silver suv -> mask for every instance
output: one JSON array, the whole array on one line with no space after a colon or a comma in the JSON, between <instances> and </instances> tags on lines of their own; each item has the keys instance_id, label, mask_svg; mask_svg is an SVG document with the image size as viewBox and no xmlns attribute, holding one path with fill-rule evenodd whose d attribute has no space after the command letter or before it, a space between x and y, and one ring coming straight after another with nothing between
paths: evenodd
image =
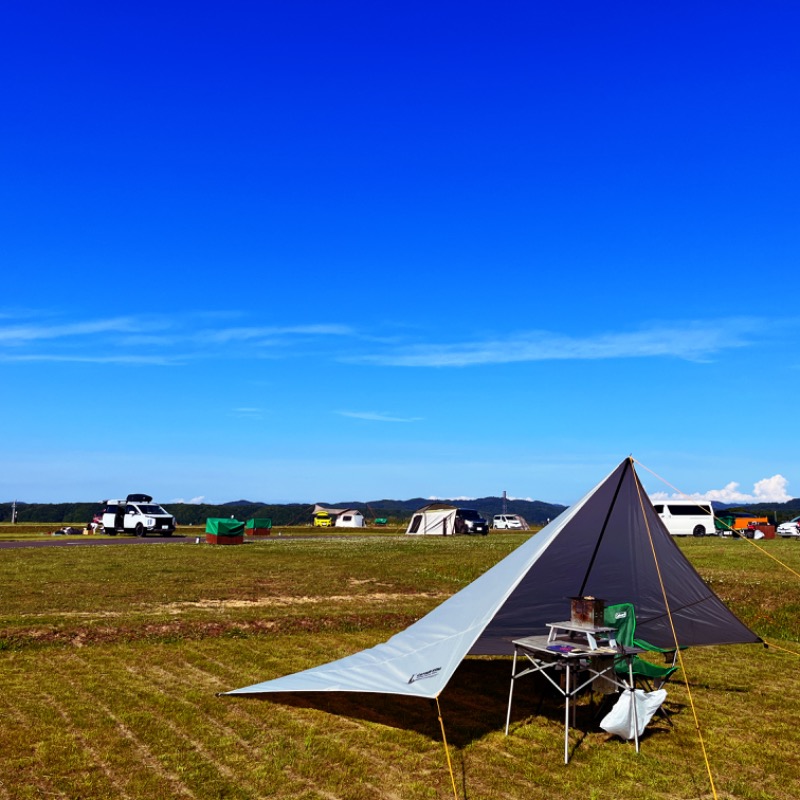
<instances>
[{"instance_id":1,"label":"silver suv","mask_svg":"<svg viewBox=\"0 0 800 800\"><path fill-rule=\"evenodd\" d=\"M149 533L154 533L161 536L172 536L176 526L176 519L158 504L153 504L151 496L142 494L129 494L125 500L104 500L104 509L101 518L105 534L114 535L121 533L132 533L143 538Z\"/></svg>"}]
</instances>

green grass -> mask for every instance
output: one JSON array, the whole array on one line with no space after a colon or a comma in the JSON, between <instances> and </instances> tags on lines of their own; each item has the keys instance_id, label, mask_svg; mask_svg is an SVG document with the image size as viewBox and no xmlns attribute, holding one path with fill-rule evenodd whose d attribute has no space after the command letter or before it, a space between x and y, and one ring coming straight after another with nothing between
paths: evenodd
<instances>
[{"instance_id":1,"label":"green grass","mask_svg":"<svg viewBox=\"0 0 800 800\"><path fill-rule=\"evenodd\" d=\"M174 543L145 546L30 548L0 551L0 800L11 798L318 798L350 800L453 797L435 706L428 701L366 695L334 695L320 699L281 695L268 700L216 697L217 693L329 661L383 641L482 573L527 538L519 534L421 539L383 533L377 536L275 538L236 548ZM517 687L510 737L503 735L510 669L510 659L467 659L440 698L460 798L706 798L712 796L685 686L672 683L668 702L675 728L659 722L650 726L637 757L631 744L611 739L598 729L587 701L580 705L571 764L562 765L562 708L553 697L539 695L535 682ZM685 665L719 798L791 800L797 796L800 772L794 753L800 721L800 657L760 645L685 650ZM757 632L780 647L800 652L800 581L744 540L688 539L679 545L722 598ZM763 548L800 573L800 542L762 541Z\"/></svg>"},{"instance_id":2,"label":"green grass","mask_svg":"<svg viewBox=\"0 0 800 800\"><path fill-rule=\"evenodd\" d=\"M345 528L322 528L309 525L298 525L294 526L276 526L270 535L277 537L285 535L294 538L313 538L321 536L327 538L343 538L352 537L355 532L358 536L367 538L375 536L380 537L397 535L405 532L405 526L368 527L356 530ZM53 538L55 532L66 526L70 526L79 529L85 529L85 523L0 523L0 541L34 541ZM205 528L201 525L177 525L176 536L192 537L205 536ZM70 536L69 540L75 540L78 536ZM105 533L98 536L103 539Z\"/></svg>"}]
</instances>

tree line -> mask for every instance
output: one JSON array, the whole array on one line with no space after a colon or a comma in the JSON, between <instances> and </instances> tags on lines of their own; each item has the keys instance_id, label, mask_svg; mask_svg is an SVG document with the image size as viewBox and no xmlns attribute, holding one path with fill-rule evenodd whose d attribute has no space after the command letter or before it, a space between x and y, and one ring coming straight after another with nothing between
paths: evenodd
<instances>
[{"instance_id":1,"label":"tree line","mask_svg":"<svg viewBox=\"0 0 800 800\"><path fill-rule=\"evenodd\" d=\"M204 525L207 518L218 517L235 518L242 521L253 518L270 518L274 527L311 524L314 505L307 504L268 504L242 500L221 504L195 504L175 503L166 505L166 510L175 516L179 525ZM504 509L502 497L487 497L467 501L445 500L436 501L464 507L474 508L489 521L496 514L505 513L521 515L532 525L543 525L563 511L567 506L540 501L518 500L506 500ZM103 507L98 503L18 503L16 505L17 521L50 524L87 524ZM358 509L369 524L377 518L387 519L390 524L405 524L414 512L430 503L430 499L415 498L408 500L388 500L342 503L320 503L325 507ZM800 514L800 498L783 503L762 503L737 506L725 506L728 510L767 514L778 524ZM0 503L0 522L11 522L13 503Z\"/></svg>"},{"instance_id":2,"label":"tree line","mask_svg":"<svg viewBox=\"0 0 800 800\"><path fill-rule=\"evenodd\" d=\"M217 517L234 518L244 521L253 518L270 518L274 527L311 524L314 505L307 504L268 504L242 500L221 504L190 504L178 503L166 504L165 509L175 516L179 525L204 525L207 518ZM475 509L489 521L497 513L519 514L533 525L543 525L563 511L566 506L539 501L517 500L506 500L504 507L502 497L488 497L468 501L444 500L436 501ZM18 503L16 505L17 521L50 524L86 524L104 508L100 503ZM321 503L324 507L357 509L363 514L368 524L379 518L386 519L389 524L404 524L409 520L413 512L431 503L430 499L415 498L408 500L388 500L342 503ZM0 503L0 522L12 522L12 503Z\"/></svg>"}]
</instances>

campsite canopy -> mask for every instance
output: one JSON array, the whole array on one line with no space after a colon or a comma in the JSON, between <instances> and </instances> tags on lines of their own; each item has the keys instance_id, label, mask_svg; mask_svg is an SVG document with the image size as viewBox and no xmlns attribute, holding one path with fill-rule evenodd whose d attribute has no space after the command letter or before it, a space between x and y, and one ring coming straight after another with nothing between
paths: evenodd
<instances>
[{"instance_id":1,"label":"campsite canopy","mask_svg":"<svg viewBox=\"0 0 800 800\"><path fill-rule=\"evenodd\" d=\"M605 599L606 603L632 602L637 612L637 636L662 647L687 646L756 642L761 641L715 595L681 553L654 510L636 474L632 459L627 459L587 495L476 580L385 643L319 667L228 692L232 696L271 692L322 691L374 692L434 698L440 694L466 655L512 655L514 639L546 632L546 623L570 618L570 597L589 595Z\"/></svg>"}]
</instances>

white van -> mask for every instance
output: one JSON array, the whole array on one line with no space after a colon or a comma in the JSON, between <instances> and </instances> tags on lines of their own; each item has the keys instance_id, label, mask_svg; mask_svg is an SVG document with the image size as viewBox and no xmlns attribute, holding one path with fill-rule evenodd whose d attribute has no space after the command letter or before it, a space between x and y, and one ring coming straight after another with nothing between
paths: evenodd
<instances>
[{"instance_id":1,"label":"white van","mask_svg":"<svg viewBox=\"0 0 800 800\"><path fill-rule=\"evenodd\" d=\"M717 535L714 520L714 513L710 502L694 500L666 500L653 503L656 511L671 535L679 536L684 535L702 536L709 535Z\"/></svg>"},{"instance_id":2,"label":"white van","mask_svg":"<svg viewBox=\"0 0 800 800\"><path fill-rule=\"evenodd\" d=\"M144 494L129 494L124 501L120 499L104 500L104 509L101 517L105 534L112 535L119 533L133 533L137 536L144 537L149 533L155 533L161 536L172 536L177 523L175 517L157 504L152 503L152 497Z\"/></svg>"},{"instance_id":3,"label":"white van","mask_svg":"<svg viewBox=\"0 0 800 800\"><path fill-rule=\"evenodd\" d=\"M521 520L517 515L507 514L494 515L492 526L495 529L523 529L523 525Z\"/></svg>"}]
</instances>

